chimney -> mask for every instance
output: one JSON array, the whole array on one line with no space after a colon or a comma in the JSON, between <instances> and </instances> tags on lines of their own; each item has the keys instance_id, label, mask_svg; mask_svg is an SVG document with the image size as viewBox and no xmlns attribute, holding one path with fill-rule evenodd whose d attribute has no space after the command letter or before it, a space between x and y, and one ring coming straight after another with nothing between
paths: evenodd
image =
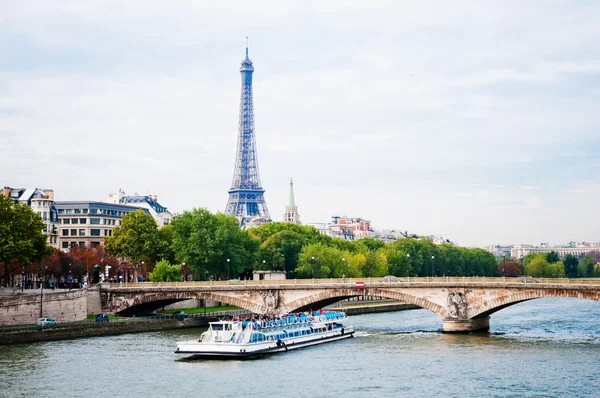
<instances>
[{"instance_id":1,"label":"chimney","mask_svg":"<svg viewBox=\"0 0 600 398\"><path fill-rule=\"evenodd\" d=\"M2 190L2 194L5 196L10 198L11 188L7 187L4 187Z\"/></svg>"},{"instance_id":2,"label":"chimney","mask_svg":"<svg viewBox=\"0 0 600 398\"><path fill-rule=\"evenodd\" d=\"M51 200L54 200L54 191L51 189L43 189L44 194L48 196Z\"/></svg>"}]
</instances>

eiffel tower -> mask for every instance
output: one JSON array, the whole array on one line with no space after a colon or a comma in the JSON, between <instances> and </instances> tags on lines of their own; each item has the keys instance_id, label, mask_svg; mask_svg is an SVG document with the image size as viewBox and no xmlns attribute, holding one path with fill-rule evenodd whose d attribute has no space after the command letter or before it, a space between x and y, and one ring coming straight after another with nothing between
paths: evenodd
<instances>
[{"instance_id":1,"label":"eiffel tower","mask_svg":"<svg viewBox=\"0 0 600 398\"><path fill-rule=\"evenodd\" d=\"M246 45L246 57L242 60L240 69L241 75L241 91L239 125L236 160L232 185L229 191L229 199L225 210L225 214L236 216L243 227L245 222L253 218L260 218L263 222L271 220L264 197L265 191L262 187L259 174L254 127L254 115L252 85L252 78L254 70L253 64L248 55L248 45Z\"/></svg>"}]
</instances>

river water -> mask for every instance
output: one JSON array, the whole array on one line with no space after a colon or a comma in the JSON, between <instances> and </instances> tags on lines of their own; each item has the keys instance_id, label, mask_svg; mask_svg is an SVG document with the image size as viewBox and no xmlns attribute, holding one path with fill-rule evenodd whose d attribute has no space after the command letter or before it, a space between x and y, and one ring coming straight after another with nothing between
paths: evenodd
<instances>
[{"instance_id":1,"label":"river water","mask_svg":"<svg viewBox=\"0 0 600 398\"><path fill-rule=\"evenodd\" d=\"M600 397L600 302L574 299L540 299L512 306L492 315L490 334L457 335L441 334L441 319L425 310L417 310L355 316L349 321L357 330L356 338L254 360L238 361L183 360L173 353L176 341L197 338L202 330L193 329L9 346L0 346L0 396L195 397L409 397L457 396Z\"/></svg>"}]
</instances>

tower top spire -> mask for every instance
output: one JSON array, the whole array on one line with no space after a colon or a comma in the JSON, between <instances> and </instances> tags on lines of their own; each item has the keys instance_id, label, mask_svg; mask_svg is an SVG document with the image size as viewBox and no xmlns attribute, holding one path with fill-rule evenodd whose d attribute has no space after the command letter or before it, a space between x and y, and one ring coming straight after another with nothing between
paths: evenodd
<instances>
[{"instance_id":1,"label":"tower top spire","mask_svg":"<svg viewBox=\"0 0 600 398\"><path fill-rule=\"evenodd\" d=\"M291 208L295 208L295 201L293 185L293 180L294 179L290 178L290 182L289 199L288 207Z\"/></svg>"},{"instance_id":2,"label":"tower top spire","mask_svg":"<svg viewBox=\"0 0 600 398\"><path fill-rule=\"evenodd\" d=\"M246 57L247 59L249 55L248 52L248 36L246 36Z\"/></svg>"}]
</instances>

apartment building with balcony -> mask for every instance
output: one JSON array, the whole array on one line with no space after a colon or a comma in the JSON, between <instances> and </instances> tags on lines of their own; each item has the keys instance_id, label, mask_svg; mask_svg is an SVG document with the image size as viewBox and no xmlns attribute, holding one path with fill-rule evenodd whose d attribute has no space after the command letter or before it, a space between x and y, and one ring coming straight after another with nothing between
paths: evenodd
<instances>
[{"instance_id":1,"label":"apartment building with balcony","mask_svg":"<svg viewBox=\"0 0 600 398\"><path fill-rule=\"evenodd\" d=\"M12 199L16 203L22 203L27 205L35 212L39 214L45 224L43 231L47 236L47 245L57 248L59 247L58 238L58 227L59 223L57 215L57 211L54 200L54 192L52 189L30 188L19 188L3 187L2 192L3 195Z\"/></svg>"}]
</instances>

